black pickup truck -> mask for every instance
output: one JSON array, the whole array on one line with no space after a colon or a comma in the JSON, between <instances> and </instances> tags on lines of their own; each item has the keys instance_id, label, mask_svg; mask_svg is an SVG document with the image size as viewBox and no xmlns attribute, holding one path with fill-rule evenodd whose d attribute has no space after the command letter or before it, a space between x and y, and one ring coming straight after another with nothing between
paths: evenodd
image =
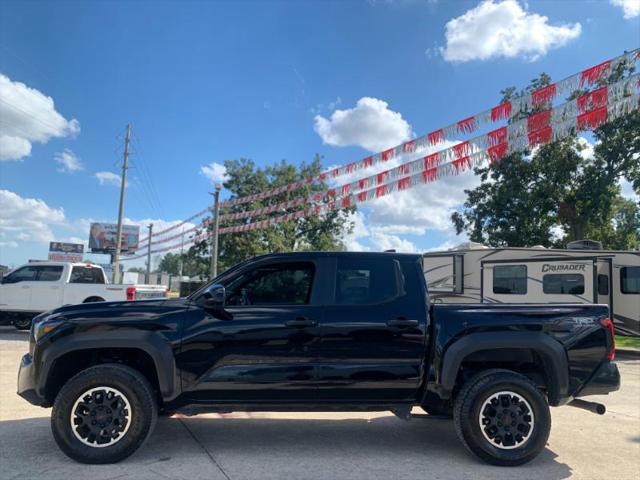
<instances>
[{"instance_id":1,"label":"black pickup truck","mask_svg":"<svg viewBox=\"0 0 640 480\"><path fill-rule=\"evenodd\" d=\"M22 359L18 379L18 393L31 403L52 408L52 431L58 445L70 458L87 463L119 462L134 452L151 433L158 414L245 411L390 411L407 420L413 407L420 406L430 414L453 417L457 433L465 446L485 461L499 465L518 465L533 459L544 447L550 431L550 406L569 404L604 414L604 406L577 398L617 390L621 381L615 364L613 328L606 305L531 305L445 304L429 307L421 256L390 253L312 253L272 254L238 264L188 298L83 304L63 307L38 316L31 329L29 351Z\"/></svg>"}]
</instances>

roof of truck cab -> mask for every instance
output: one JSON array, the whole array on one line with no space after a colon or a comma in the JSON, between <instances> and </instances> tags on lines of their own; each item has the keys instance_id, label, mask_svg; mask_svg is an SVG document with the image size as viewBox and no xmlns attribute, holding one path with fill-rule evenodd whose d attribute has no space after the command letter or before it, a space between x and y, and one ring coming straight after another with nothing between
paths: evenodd
<instances>
[{"instance_id":1,"label":"roof of truck cab","mask_svg":"<svg viewBox=\"0 0 640 480\"><path fill-rule=\"evenodd\" d=\"M331 251L303 251L299 252L295 252L273 253L257 256L249 260L276 259L280 258L284 259L291 258L330 257L379 258L390 257L413 258L417 259L421 258L421 254L409 253L387 252L353 252Z\"/></svg>"}]
</instances>

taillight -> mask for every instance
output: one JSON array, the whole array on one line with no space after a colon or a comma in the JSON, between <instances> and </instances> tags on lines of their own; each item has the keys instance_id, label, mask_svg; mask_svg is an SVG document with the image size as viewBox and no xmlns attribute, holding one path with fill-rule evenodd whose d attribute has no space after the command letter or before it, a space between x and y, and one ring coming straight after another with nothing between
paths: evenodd
<instances>
[{"instance_id":1,"label":"taillight","mask_svg":"<svg viewBox=\"0 0 640 480\"><path fill-rule=\"evenodd\" d=\"M615 340L614 325L612 320L608 318L599 320L601 325L609 330L610 336L611 345L607 355L608 360L613 360L615 357Z\"/></svg>"},{"instance_id":2,"label":"taillight","mask_svg":"<svg viewBox=\"0 0 640 480\"><path fill-rule=\"evenodd\" d=\"M128 287L126 290L126 298L128 301L135 300L136 288L134 287Z\"/></svg>"}]
</instances>

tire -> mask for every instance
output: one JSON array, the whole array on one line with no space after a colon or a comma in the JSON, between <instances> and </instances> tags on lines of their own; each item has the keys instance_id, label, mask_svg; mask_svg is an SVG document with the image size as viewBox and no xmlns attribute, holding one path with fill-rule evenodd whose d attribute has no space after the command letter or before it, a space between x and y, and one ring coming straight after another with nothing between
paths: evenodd
<instances>
[{"instance_id":1,"label":"tire","mask_svg":"<svg viewBox=\"0 0 640 480\"><path fill-rule=\"evenodd\" d=\"M84 303L89 303L102 302L106 301L102 298L93 296L95 297L89 297L82 302Z\"/></svg>"},{"instance_id":2,"label":"tire","mask_svg":"<svg viewBox=\"0 0 640 480\"><path fill-rule=\"evenodd\" d=\"M141 373L127 366L116 364L104 364L89 368L77 374L64 385L55 399L51 420L51 425L54 438L59 447L67 456L81 463L92 464L103 464L119 462L134 453L145 441L153 430L157 417L157 405L151 385ZM101 437L95 435L96 429L107 434ZM113 427L112 432L107 432L108 427ZM72 428L72 421L76 426Z\"/></svg>"},{"instance_id":3,"label":"tire","mask_svg":"<svg viewBox=\"0 0 640 480\"><path fill-rule=\"evenodd\" d=\"M488 370L472 378L463 387L456 398L454 408L454 421L457 435L468 450L486 462L497 466L517 466L528 462L537 456L544 448L549 436L551 424L551 418L547 399L531 380L520 374L507 370ZM496 407L502 408L500 412Z\"/></svg>"},{"instance_id":4,"label":"tire","mask_svg":"<svg viewBox=\"0 0 640 480\"><path fill-rule=\"evenodd\" d=\"M14 327L19 330L28 330L31 328L32 320L32 316L23 314L19 314L14 318L13 323Z\"/></svg>"}]
</instances>

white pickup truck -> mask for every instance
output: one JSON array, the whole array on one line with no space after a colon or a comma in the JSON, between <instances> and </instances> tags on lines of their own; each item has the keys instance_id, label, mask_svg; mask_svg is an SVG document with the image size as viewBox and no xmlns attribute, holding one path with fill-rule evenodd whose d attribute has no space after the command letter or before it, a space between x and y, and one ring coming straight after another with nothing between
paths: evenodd
<instances>
[{"instance_id":1,"label":"white pickup truck","mask_svg":"<svg viewBox=\"0 0 640 480\"><path fill-rule=\"evenodd\" d=\"M104 301L119 301L167 297L168 289L162 285L109 284L103 269L99 266L85 263L51 262L38 262L24 265L6 274L0 282L0 323L12 322L17 329L30 329L31 319L38 314L64 305Z\"/></svg>"}]
</instances>

